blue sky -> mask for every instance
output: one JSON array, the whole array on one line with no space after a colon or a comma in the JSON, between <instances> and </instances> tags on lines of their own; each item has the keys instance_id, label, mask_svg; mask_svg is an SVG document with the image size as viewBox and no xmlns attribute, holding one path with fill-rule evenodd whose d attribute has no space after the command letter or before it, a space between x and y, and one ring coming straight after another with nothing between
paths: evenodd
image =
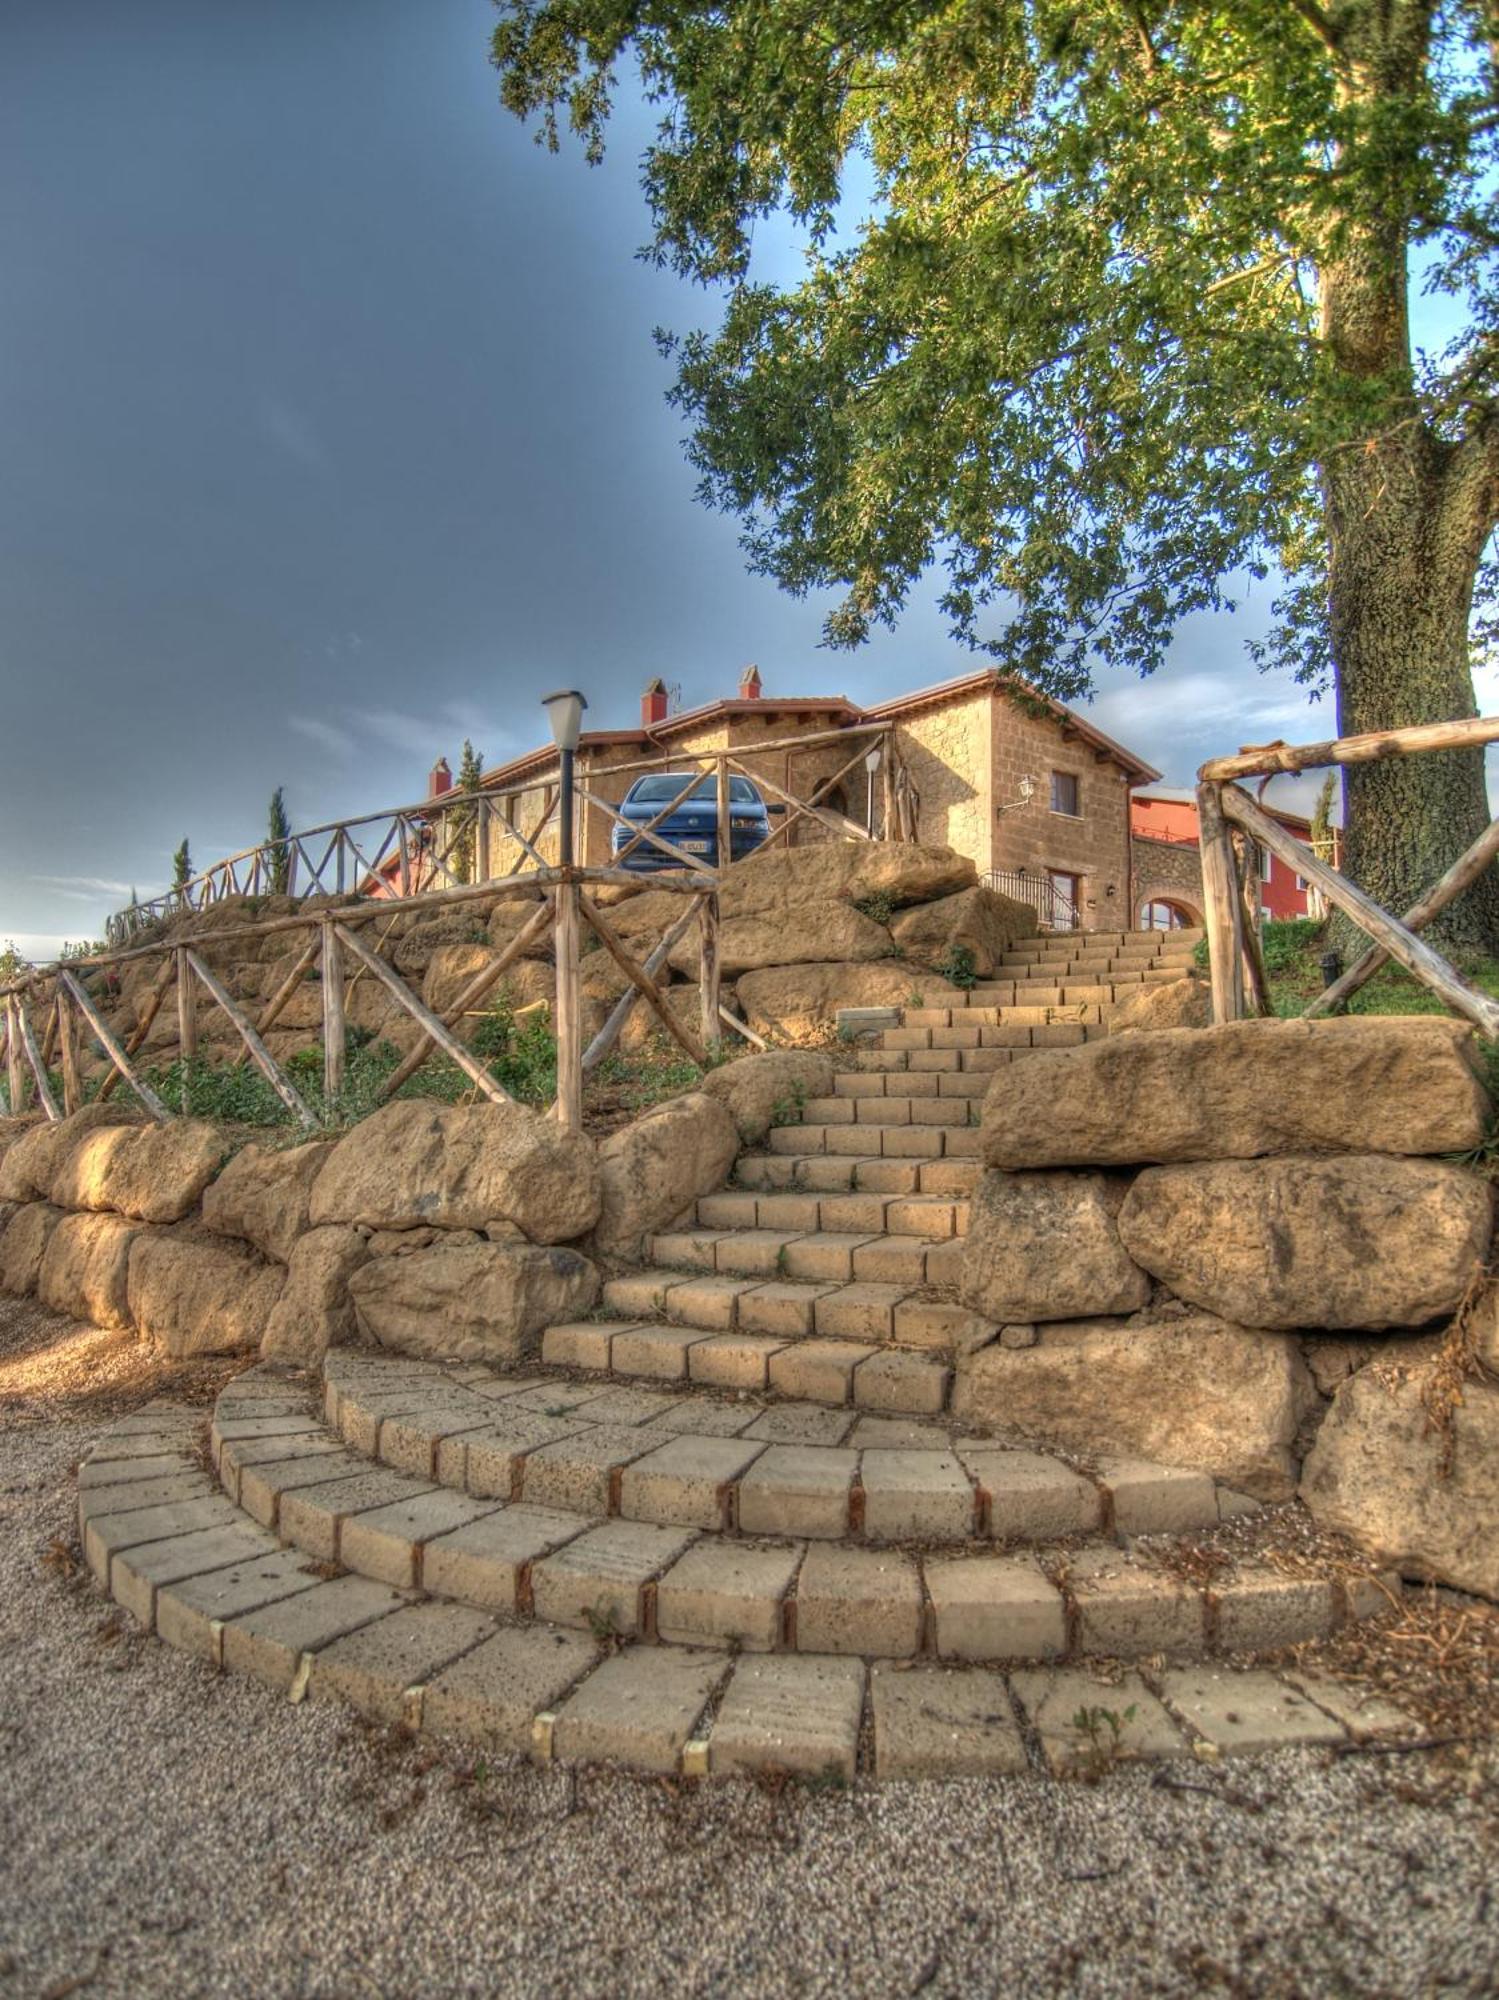
<instances>
[{"instance_id":1,"label":"blue sky","mask_svg":"<svg viewBox=\"0 0 1499 2000\"><path fill-rule=\"evenodd\" d=\"M544 735L538 697L560 683L584 688L597 726L628 722L645 679L660 672L691 703L731 692L744 663L758 662L768 692L884 696L967 670L929 596L858 655L818 650L823 601L794 601L743 570L736 523L698 507L650 329L711 320L716 302L635 259L647 226L636 170L650 114L625 105L603 169L544 153L498 105L485 0L7 0L0 14L0 410L7 470L0 488L0 779L8 864L0 881L0 937L35 955L97 930L130 889L159 890L184 834L199 865L258 839L277 783L299 826L420 796L429 764L470 735L491 763ZM1242 643L1266 616L1271 589L1261 585L1237 618L1193 620L1155 680L1106 682L1090 713L1180 784L1204 756L1251 741L1332 734L1332 711L1252 669Z\"/></svg>"}]
</instances>

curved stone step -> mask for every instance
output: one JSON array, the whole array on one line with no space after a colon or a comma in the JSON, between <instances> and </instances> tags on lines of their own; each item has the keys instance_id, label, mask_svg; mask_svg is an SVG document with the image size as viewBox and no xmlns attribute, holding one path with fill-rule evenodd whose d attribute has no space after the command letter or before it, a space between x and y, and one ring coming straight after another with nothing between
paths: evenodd
<instances>
[{"instance_id":1,"label":"curved stone step","mask_svg":"<svg viewBox=\"0 0 1499 2000\"><path fill-rule=\"evenodd\" d=\"M866 1661L847 1652L724 1650L522 1621L308 1562L216 1492L197 1455L198 1413L160 1404L114 1427L80 1472L80 1516L89 1568L116 1600L165 1641L219 1669L246 1672L294 1700L341 1699L374 1718L545 1761L611 1761L647 1771L703 1776L772 1769L851 1781L863 1768L876 1776L923 1777L1105 1768L1114 1761L1188 1755L1205 1744L1218 1753L1379 1737L1420 1737L1410 1718L1330 1681L1198 1666L1095 1677L1083 1666L1050 1665L1017 1670ZM268 1411L290 1398L264 1377L232 1400ZM1100 1731L1119 1740L1101 1756Z\"/></svg>"}]
</instances>

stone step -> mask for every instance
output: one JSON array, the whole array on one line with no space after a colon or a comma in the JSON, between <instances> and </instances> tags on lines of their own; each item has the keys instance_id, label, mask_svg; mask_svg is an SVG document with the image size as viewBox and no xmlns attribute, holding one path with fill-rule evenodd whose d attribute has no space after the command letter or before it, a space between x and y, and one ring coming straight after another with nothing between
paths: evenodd
<instances>
[{"instance_id":1,"label":"stone step","mask_svg":"<svg viewBox=\"0 0 1499 2000\"><path fill-rule=\"evenodd\" d=\"M882 1036L898 1035L913 1028L964 1030L962 1039L946 1035L934 1039L930 1046L969 1047L982 1045L970 1031L983 1028L1061 1025L1103 1028L1103 1006L1092 1002L1063 1003L1059 989L1043 989L1035 1004L1009 1006L961 1007L941 1006L904 1009L901 1028L881 1030Z\"/></svg>"},{"instance_id":2,"label":"stone step","mask_svg":"<svg viewBox=\"0 0 1499 2000\"><path fill-rule=\"evenodd\" d=\"M673 1230L650 1239L649 1264L654 1269L687 1275L710 1274L733 1278L758 1277L767 1279L895 1284L917 1289L927 1285L928 1252L933 1242L949 1239L924 1237L913 1231L898 1235L869 1230L816 1229L806 1232L736 1226L728 1230L706 1227ZM960 1225L958 1233L966 1229L967 1204L930 1204ZM828 1204L882 1202L882 1196L827 1196ZM788 1195L762 1197L767 1201L799 1202L812 1198Z\"/></svg>"},{"instance_id":3,"label":"stone step","mask_svg":"<svg viewBox=\"0 0 1499 2000\"><path fill-rule=\"evenodd\" d=\"M1053 1047L1078 1045L1088 1039L1086 1029L1103 1030L1100 1018L1058 1019L1060 1010L1037 1008L1011 1011L1003 1022L991 1025L959 1019L951 1025L905 1027L881 1031L878 1046L892 1050L960 1050L990 1047ZM1098 1008L1077 1010L1080 1015L1098 1017Z\"/></svg>"},{"instance_id":4,"label":"stone step","mask_svg":"<svg viewBox=\"0 0 1499 2000\"><path fill-rule=\"evenodd\" d=\"M935 1072L924 1076L918 1073L861 1068L837 1073L834 1079L834 1095L840 1099L941 1097L981 1101L989 1086L991 1073L972 1071Z\"/></svg>"},{"instance_id":5,"label":"stone step","mask_svg":"<svg viewBox=\"0 0 1499 2000\"><path fill-rule=\"evenodd\" d=\"M979 1159L930 1159L867 1157L785 1153L745 1153L740 1156L734 1173L738 1190L789 1190L830 1193L855 1191L893 1195L962 1198L971 1194L983 1169Z\"/></svg>"},{"instance_id":6,"label":"stone step","mask_svg":"<svg viewBox=\"0 0 1499 2000\"><path fill-rule=\"evenodd\" d=\"M805 1155L819 1154L900 1159L980 1158L980 1128L976 1125L958 1127L934 1125L861 1125L856 1123L829 1126L797 1124L773 1128L766 1136L766 1149L773 1153Z\"/></svg>"},{"instance_id":7,"label":"stone step","mask_svg":"<svg viewBox=\"0 0 1499 2000\"><path fill-rule=\"evenodd\" d=\"M954 1076L961 1074L991 1078L994 1072L1008 1064L1020 1050L1013 1046L991 1047L893 1050L876 1046L860 1049L855 1056L855 1072L910 1075L927 1074ZM1029 1047L1028 1035L1024 1047Z\"/></svg>"},{"instance_id":8,"label":"stone step","mask_svg":"<svg viewBox=\"0 0 1499 2000\"><path fill-rule=\"evenodd\" d=\"M80 1493L81 1524L91 1572L123 1608L166 1643L218 1670L245 1673L296 1701L340 1700L376 1720L546 1762L608 1761L658 1773L702 1776L761 1770L815 1777L926 1777L1099 1769L1097 1748L1077 1717L1106 1708L1121 1725L1115 1761L1188 1756L1203 1743L1224 1754L1301 1742L1421 1740L1412 1719L1325 1678L1201 1666L1094 1673L1043 1651L1056 1609L1039 1588L1045 1573L1016 1566L1003 1608L974 1613L973 1563L952 1562L922 1603L921 1637L937 1648L1020 1643L1038 1662L1009 1671L930 1658L870 1665L848 1642L877 1616L901 1570L850 1576L833 1561L807 1579L809 1621L830 1649L812 1651L806 1631L765 1622L779 1552L768 1544L755 1564L731 1563L709 1537L671 1554L665 1544L599 1551L596 1528L553 1547L522 1523L509 1544L530 1588L523 1613L412 1591L311 1562L213 1491L193 1449L199 1412L161 1403L125 1420L95 1446ZM165 1510L129 1506L125 1472L146 1453L175 1465L188 1496ZM535 1598L537 1568L592 1538L595 1552L555 1566L542 1591L569 1605L596 1579L603 1586L584 1627L544 1621ZM496 1508L482 1517L497 1551L524 1508ZM192 1508L222 1508L218 1526L198 1526ZM729 1642L700 1643L702 1629L733 1630ZM803 1556L791 1622L802 1624ZM618 1633L622 1610L643 1636Z\"/></svg>"},{"instance_id":9,"label":"stone step","mask_svg":"<svg viewBox=\"0 0 1499 2000\"><path fill-rule=\"evenodd\" d=\"M622 1275L605 1282L602 1307L620 1319L660 1318L669 1324L708 1333L755 1333L797 1342L808 1339L863 1342L878 1345L900 1340L896 1330L896 1307L925 1303L917 1294L929 1286L956 1287L964 1246L956 1237L929 1244L913 1238L907 1246L921 1259L921 1269L928 1274L919 1285L899 1280L824 1281L708 1275L652 1269ZM824 1210L841 1200L860 1203L875 1197L827 1197Z\"/></svg>"},{"instance_id":10,"label":"stone step","mask_svg":"<svg viewBox=\"0 0 1499 2000\"><path fill-rule=\"evenodd\" d=\"M927 1193L906 1194L873 1189L849 1192L808 1190L774 1192L739 1187L698 1199L693 1217L699 1231L774 1231L785 1237L827 1231L914 1238L937 1243L967 1233L968 1200ZM758 1275L785 1275L784 1271L771 1270Z\"/></svg>"},{"instance_id":11,"label":"stone step","mask_svg":"<svg viewBox=\"0 0 1499 2000\"><path fill-rule=\"evenodd\" d=\"M835 1095L808 1099L804 1108L804 1123L828 1126L841 1124L964 1125L977 1122L973 1096L944 1096L940 1092L936 1095L904 1096L885 1095L856 1098Z\"/></svg>"}]
</instances>

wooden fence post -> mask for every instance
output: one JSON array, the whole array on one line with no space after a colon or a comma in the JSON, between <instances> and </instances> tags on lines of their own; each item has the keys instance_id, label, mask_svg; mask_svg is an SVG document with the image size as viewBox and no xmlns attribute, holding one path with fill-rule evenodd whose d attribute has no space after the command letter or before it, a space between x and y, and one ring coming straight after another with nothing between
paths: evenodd
<instances>
[{"instance_id":1,"label":"wooden fence post","mask_svg":"<svg viewBox=\"0 0 1499 2000\"><path fill-rule=\"evenodd\" d=\"M716 890L701 897L699 908L700 938L700 961L701 1039L709 1056L722 1043L723 1031L721 1019L721 984L718 929L719 915L719 898Z\"/></svg>"},{"instance_id":2,"label":"wooden fence post","mask_svg":"<svg viewBox=\"0 0 1499 2000\"><path fill-rule=\"evenodd\" d=\"M21 1043L18 1008L15 995L7 994L5 1003L7 1038L7 1081L10 1112L13 1117L25 1109L25 1071Z\"/></svg>"},{"instance_id":3,"label":"wooden fence post","mask_svg":"<svg viewBox=\"0 0 1499 2000\"><path fill-rule=\"evenodd\" d=\"M70 1115L81 1107L82 1099L79 1041L76 1015L69 995L60 984L54 1000L57 1012L58 1040L63 1086L64 1115Z\"/></svg>"},{"instance_id":4,"label":"wooden fence post","mask_svg":"<svg viewBox=\"0 0 1499 2000\"><path fill-rule=\"evenodd\" d=\"M732 836L731 789L727 758L720 752L716 758L716 795L717 841L716 865L720 873L732 862Z\"/></svg>"},{"instance_id":5,"label":"wooden fence post","mask_svg":"<svg viewBox=\"0 0 1499 2000\"><path fill-rule=\"evenodd\" d=\"M321 924L322 1029L323 1039L325 1116L330 1116L344 1086L346 1040L343 971L339 941L334 922L324 918Z\"/></svg>"},{"instance_id":6,"label":"wooden fence post","mask_svg":"<svg viewBox=\"0 0 1499 2000\"><path fill-rule=\"evenodd\" d=\"M555 1028L557 1047L557 1115L565 1131L581 1131L583 1108L578 888L570 879L559 884L554 892L556 997Z\"/></svg>"},{"instance_id":7,"label":"wooden fence post","mask_svg":"<svg viewBox=\"0 0 1499 2000\"><path fill-rule=\"evenodd\" d=\"M179 945L175 950L179 1053L184 1072L182 1110L186 1113L188 1086L187 1071L198 1057L198 1021L197 988L188 960L188 949Z\"/></svg>"},{"instance_id":8,"label":"wooden fence post","mask_svg":"<svg viewBox=\"0 0 1499 2000\"><path fill-rule=\"evenodd\" d=\"M1220 786L1202 782L1197 788L1205 923L1209 952L1214 1022L1220 1024L1242 1018L1243 1009L1242 923L1232 839L1222 810Z\"/></svg>"}]
</instances>

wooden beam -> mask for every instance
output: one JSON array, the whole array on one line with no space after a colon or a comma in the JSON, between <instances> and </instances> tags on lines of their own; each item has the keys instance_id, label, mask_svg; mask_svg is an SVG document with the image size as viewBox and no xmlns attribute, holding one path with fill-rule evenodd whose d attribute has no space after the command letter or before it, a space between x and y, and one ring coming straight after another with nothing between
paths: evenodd
<instances>
[{"instance_id":1,"label":"wooden beam","mask_svg":"<svg viewBox=\"0 0 1499 2000\"><path fill-rule=\"evenodd\" d=\"M1203 781L1197 788L1201 865L1204 894L1204 919L1209 950L1214 1022L1219 1024L1243 1017L1241 908L1232 843L1225 820L1218 786Z\"/></svg>"},{"instance_id":2,"label":"wooden beam","mask_svg":"<svg viewBox=\"0 0 1499 2000\"><path fill-rule=\"evenodd\" d=\"M1423 930L1446 907L1476 881L1499 854L1499 819L1494 819L1479 838L1400 919L1413 933ZM1379 945L1373 945L1336 981L1313 999L1303 1011L1303 1018L1312 1018L1341 1006L1388 962L1388 954Z\"/></svg>"},{"instance_id":3,"label":"wooden beam","mask_svg":"<svg viewBox=\"0 0 1499 2000\"><path fill-rule=\"evenodd\" d=\"M25 1071L21 1045L17 997L13 992L5 995L6 1030L7 1082L10 1112L12 1116L20 1115L25 1107Z\"/></svg>"},{"instance_id":4,"label":"wooden beam","mask_svg":"<svg viewBox=\"0 0 1499 2000\"><path fill-rule=\"evenodd\" d=\"M240 1010L220 982L194 951L189 949L186 954L188 967L232 1023L245 1045L252 1060L282 1101L306 1129L316 1130L319 1122L273 1058L251 1022Z\"/></svg>"},{"instance_id":5,"label":"wooden beam","mask_svg":"<svg viewBox=\"0 0 1499 2000\"><path fill-rule=\"evenodd\" d=\"M1325 863L1236 787L1223 787L1221 795L1224 815L1254 835L1305 879L1315 884L1330 903L1341 909L1397 961L1459 1013L1474 1022L1490 1039L1499 1035L1499 1002L1484 994L1406 926L1379 908L1363 891Z\"/></svg>"},{"instance_id":6,"label":"wooden beam","mask_svg":"<svg viewBox=\"0 0 1499 2000\"><path fill-rule=\"evenodd\" d=\"M834 812L827 817L818 810L821 800L846 776L862 763L867 751L861 746L846 763L814 789L809 799L797 802L789 792L780 795L798 807L769 836L758 851L764 852L804 814L811 814L823 823L848 826L853 824ZM866 829L859 829L860 838L873 839ZM751 775L740 765L742 774ZM751 782L761 782L751 776Z\"/></svg>"},{"instance_id":7,"label":"wooden beam","mask_svg":"<svg viewBox=\"0 0 1499 2000\"><path fill-rule=\"evenodd\" d=\"M585 1076L592 1071L612 1047L627 1020L642 998L639 988L632 984L619 999L584 1054L583 1065ZM643 969L653 979L665 964L669 954L694 921L696 911L695 904L687 907L653 948L644 962Z\"/></svg>"},{"instance_id":8,"label":"wooden beam","mask_svg":"<svg viewBox=\"0 0 1499 2000\"><path fill-rule=\"evenodd\" d=\"M610 820L629 827L632 833L638 833L640 840L700 875L712 876L713 872L702 859L643 827L637 828L629 821L609 802L600 798L590 790L580 786L576 794L579 800L603 812ZM638 876L629 878L638 882Z\"/></svg>"},{"instance_id":9,"label":"wooden beam","mask_svg":"<svg viewBox=\"0 0 1499 2000\"><path fill-rule=\"evenodd\" d=\"M63 1107L65 1115L70 1115L80 1108L82 1101L80 1058L77 1019L70 996L60 985L54 998L58 1030L57 1034L63 1083Z\"/></svg>"},{"instance_id":10,"label":"wooden beam","mask_svg":"<svg viewBox=\"0 0 1499 2000\"><path fill-rule=\"evenodd\" d=\"M1301 746L1280 743L1243 750L1235 756L1212 759L1199 768L1198 781L1220 783L1246 777L1284 772L1291 773L1332 765L1342 766L1427 753L1479 747L1499 740L1499 717L1465 719L1349 736Z\"/></svg>"},{"instance_id":11,"label":"wooden beam","mask_svg":"<svg viewBox=\"0 0 1499 2000\"><path fill-rule=\"evenodd\" d=\"M719 922L718 895L716 891L704 895L699 906L700 941L699 970L701 1039L705 1050L710 1052L722 1039L720 1015L721 1011L721 985L718 926Z\"/></svg>"},{"instance_id":12,"label":"wooden beam","mask_svg":"<svg viewBox=\"0 0 1499 2000\"><path fill-rule=\"evenodd\" d=\"M81 986L67 969L59 971L59 980L67 989L111 1063L153 1118L160 1122L168 1122L169 1114L163 1102L151 1088L135 1075L127 1058L104 1021Z\"/></svg>"},{"instance_id":13,"label":"wooden beam","mask_svg":"<svg viewBox=\"0 0 1499 2000\"><path fill-rule=\"evenodd\" d=\"M428 1036L471 1080L482 1093L497 1103L511 1103L515 1101L471 1052L455 1039L439 1019L418 1000L398 974L365 946L352 931L340 922L335 928L339 941L391 994L399 1006L422 1026Z\"/></svg>"},{"instance_id":14,"label":"wooden beam","mask_svg":"<svg viewBox=\"0 0 1499 2000\"><path fill-rule=\"evenodd\" d=\"M185 947L177 947L175 954L177 996L179 1055L184 1065L191 1064L198 1056L198 1023L197 988L188 961L188 953Z\"/></svg>"},{"instance_id":15,"label":"wooden beam","mask_svg":"<svg viewBox=\"0 0 1499 2000\"><path fill-rule=\"evenodd\" d=\"M17 1014L23 1051L34 1080L38 1102L49 1122L59 1122L62 1115L51 1091L46 1068L35 1040L26 999L24 995L18 999Z\"/></svg>"},{"instance_id":16,"label":"wooden beam","mask_svg":"<svg viewBox=\"0 0 1499 2000\"><path fill-rule=\"evenodd\" d=\"M579 917L581 897L575 882L563 881L554 892L555 995L553 1021L557 1053L557 1095L554 1110L565 1131L581 1131L583 1116L583 1089Z\"/></svg>"},{"instance_id":17,"label":"wooden beam","mask_svg":"<svg viewBox=\"0 0 1499 2000\"><path fill-rule=\"evenodd\" d=\"M768 1042L726 1007L721 1005L719 1011L720 1021L761 1051L769 1049Z\"/></svg>"},{"instance_id":18,"label":"wooden beam","mask_svg":"<svg viewBox=\"0 0 1499 2000\"><path fill-rule=\"evenodd\" d=\"M637 964L590 901L580 894L579 902L582 913L615 963L654 1010L665 1028L699 1067L709 1067L708 1052L676 1017L670 1008L656 979Z\"/></svg>"},{"instance_id":19,"label":"wooden beam","mask_svg":"<svg viewBox=\"0 0 1499 2000\"><path fill-rule=\"evenodd\" d=\"M336 926L326 918L320 925L322 1023L325 1109L331 1114L344 1089L346 1042L343 966Z\"/></svg>"},{"instance_id":20,"label":"wooden beam","mask_svg":"<svg viewBox=\"0 0 1499 2000\"><path fill-rule=\"evenodd\" d=\"M321 948L316 931L263 1010L256 1023L257 1032L263 1035L276 1023L303 981L307 972L317 960Z\"/></svg>"},{"instance_id":21,"label":"wooden beam","mask_svg":"<svg viewBox=\"0 0 1499 2000\"><path fill-rule=\"evenodd\" d=\"M177 970L175 952L169 949L149 992L144 1010L136 1027L123 1045L123 1053L131 1059L144 1045ZM112 1067L102 1081L95 1102L106 1101L122 1078L119 1070Z\"/></svg>"}]
</instances>

